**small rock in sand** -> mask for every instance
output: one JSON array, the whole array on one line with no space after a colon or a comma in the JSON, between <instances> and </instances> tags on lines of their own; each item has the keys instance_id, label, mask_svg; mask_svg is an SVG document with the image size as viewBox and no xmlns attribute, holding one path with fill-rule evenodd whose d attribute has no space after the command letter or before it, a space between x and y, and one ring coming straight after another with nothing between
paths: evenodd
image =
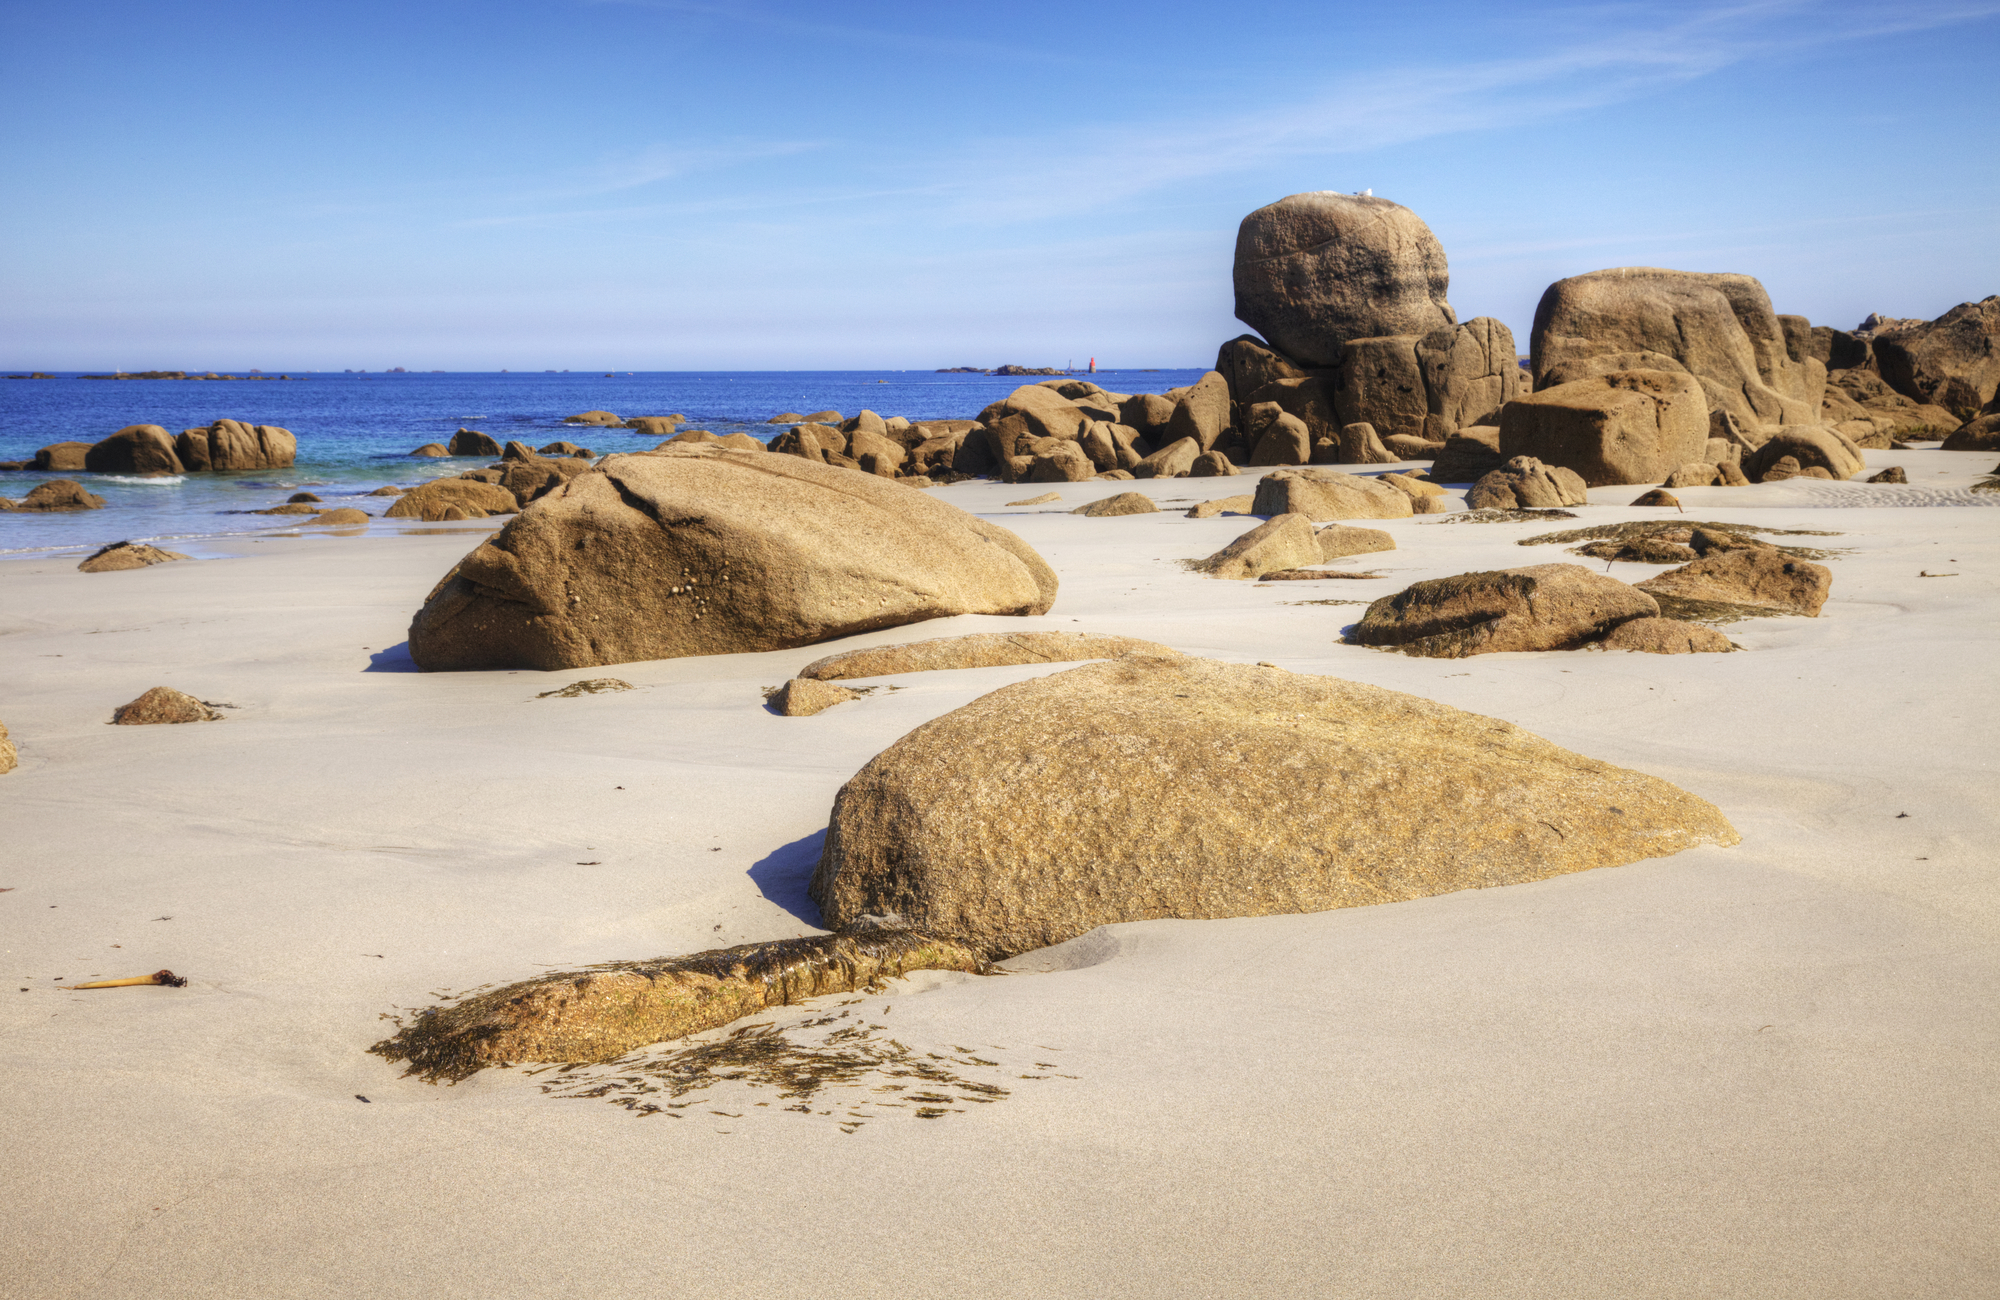
<instances>
[{"instance_id":1,"label":"small rock in sand","mask_svg":"<svg viewBox=\"0 0 2000 1300\"><path fill-rule=\"evenodd\" d=\"M180 691L164 687L154 687L131 702L117 708L111 721L115 725L142 725L187 723L221 720L223 715L210 708L202 701Z\"/></svg>"},{"instance_id":2,"label":"small rock in sand","mask_svg":"<svg viewBox=\"0 0 2000 1300\"><path fill-rule=\"evenodd\" d=\"M829 682L800 677L789 680L769 697L769 706L772 711L786 717L800 717L813 716L833 706L861 697L861 692Z\"/></svg>"},{"instance_id":3,"label":"small rock in sand","mask_svg":"<svg viewBox=\"0 0 2000 1300\"><path fill-rule=\"evenodd\" d=\"M1126 492L1076 508L1070 513L1092 518L1131 515L1158 512L1158 507L1148 496L1135 492Z\"/></svg>"},{"instance_id":4,"label":"small rock in sand","mask_svg":"<svg viewBox=\"0 0 2000 1300\"><path fill-rule=\"evenodd\" d=\"M1199 503L1187 512L1186 518L1211 518L1226 513L1249 513L1254 500L1253 496L1246 494Z\"/></svg>"},{"instance_id":5,"label":"small rock in sand","mask_svg":"<svg viewBox=\"0 0 2000 1300\"><path fill-rule=\"evenodd\" d=\"M1681 504L1677 497L1663 489L1657 488L1643 494L1630 504L1635 507L1671 507L1678 508Z\"/></svg>"},{"instance_id":6,"label":"small rock in sand","mask_svg":"<svg viewBox=\"0 0 2000 1300\"><path fill-rule=\"evenodd\" d=\"M1726 652L1736 649L1724 634L1711 627L1664 617L1641 617L1618 625L1600 643L1607 648L1659 654Z\"/></svg>"},{"instance_id":7,"label":"small rock in sand","mask_svg":"<svg viewBox=\"0 0 2000 1300\"><path fill-rule=\"evenodd\" d=\"M1055 492L1048 492L1035 497L1006 503L1007 507L1021 507L1044 504L1061 500L1060 494Z\"/></svg>"},{"instance_id":8,"label":"small rock in sand","mask_svg":"<svg viewBox=\"0 0 2000 1300\"><path fill-rule=\"evenodd\" d=\"M1769 608L1816 618L1830 591L1831 571L1823 566L1786 556L1775 548L1717 550L1692 563L1636 584L1639 591L1691 600Z\"/></svg>"},{"instance_id":9,"label":"small rock in sand","mask_svg":"<svg viewBox=\"0 0 2000 1300\"><path fill-rule=\"evenodd\" d=\"M78 571L88 573L119 571L142 568L166 562L191 559L188 555L161 549L147 544L123 541L105 546L79 564Z\"/></svg>"},{"instance_id":10,"label":"small rock in sand","mask_svg":"<svg viewBox=\"0 0 2000 1300\"><path fill-rule=\"evenodd\" d=\"M1905 470L1900 466L1891 466L1867 478L1866 482L1872 484L1907 484L1908 480Z\"/></svg>"},{"instance_id":11,"label":"small rock in sand","mask_svg":"<svg viewBox=\"0 0 2000 1300\"><path fill-rule=\"evenodd\" d=\"M984 633L848 651L816 660L800 670L800 678L826 681L881 676L900 673L1117 658L1129 655L1176 655L1181 653L1168 645L1135 638L1091 633L1042 631L1019 633Z\"/></svg>"},{"instance_id":12,"label":"small rock in sand","mask_svg":"<svg viewBox=\"0 0 2000 1300\"><path fill-rule=\"evenodd\" d=\"M364 525L368 523L371 517L366 512L351 507L331 509L321 512L318 517L311 521L309 526L347 527Z\"/></svg>"}]
</instances>

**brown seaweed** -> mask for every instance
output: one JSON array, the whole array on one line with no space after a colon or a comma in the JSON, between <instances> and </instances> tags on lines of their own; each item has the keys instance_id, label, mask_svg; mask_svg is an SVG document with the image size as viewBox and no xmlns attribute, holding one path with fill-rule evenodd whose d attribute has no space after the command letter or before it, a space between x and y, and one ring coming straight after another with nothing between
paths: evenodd
<instances>
[{"instance_id":1,"label":"brown seaweed","mask_svg":"<svg viewBox=\"0 0 2000 1300\"><path fill-rule=\"evenodd\" d=\"M456 1082L484 1068L532 1061L575 1065L611 1062L637 1049L720 1026L771 1007L864 988L914 970L939 969L984 973L988 963L969 948L913 930L883 927L752 944L648 961L605 963L578 971L550 973L442 1007L428 1008L395 1035L367 1050L388 1060L408 1062L405 1075Z\"/></svg>"}]
</instances>

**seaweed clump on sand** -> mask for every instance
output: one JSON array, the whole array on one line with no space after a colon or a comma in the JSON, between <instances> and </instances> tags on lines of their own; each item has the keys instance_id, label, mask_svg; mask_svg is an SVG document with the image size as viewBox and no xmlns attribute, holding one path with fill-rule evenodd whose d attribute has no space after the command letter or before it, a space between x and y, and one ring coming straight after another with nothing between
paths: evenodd
<instances>
[{"instance_id":1,"label":"seaweed clump on sand","mask_svg":"<svg viewBox=\"0 0 2000 1300\"><path fill-rule=\"evenodd\" d=\"M579 971L551 973L475 996L451 1006L426 1009L416 1020L368 1050L391 1061L407 1061L406 1075L457 1082L485 1068L519 1063L598 1064L613 1061L639 1048L717 1027L764 1009L873 986L883 979L926 968L985 973L988 963L969 947L908 929L857 925L835 934L758 943L651 961L606 963Z\"/></svg>"},{"instance_id":2,"label":"seaweed clump on sand","mask_svg":"<svg viewBox=\"0 0 2000 1300\"><path fill-rule=\"evenodd\" d=\"M1688 546L1698 532L1718 533L1753 540L1757 534L1792 536L1839 536L1838 531L1791 529L1697 521L1659 520L1635 520L1543 534L1517 541L1522 546L1581 543L1569 552L1601 559L1633 562L1682 564L1694 559L1697 551ZM1815 561L1835 557L1839 552L1807 547L1777 546L1778 551L1793 558Z\"/></svg>"},{"instance_id":3,"label":"seaweed clump on sand","mask_svg":"<svg viewBox=\"0 0 2000 1300\"><path fill-rule=\"evenodd\" d=\"M620 1060L605 1067L566 1066L540 1086L543 1093L559 1099L602 1100L641 1117L660 1114L684 1119L694 1107L717 1102L699 1096L718 1085L739 1084L752 1089L771 1088L786 1111L831 1118L850 1134L870 1119L892 1117L899 1112L928 1120L965 1110L963 1103L991 1104L1011 1094L999 1084L965 1076L975 1069L1000 1070L1002 1063L960 1046L948 1054L914 1049L887 1035L886 1027L845 1010L788 1026L764 1023L741 1027L722 1038L645 1058ZM838 1025L812 1044L787 1035ZM732 1119L742 1115L713 1109L709 1114Z\"/></svg>"},{"instance_id":4,"label":"seaweed clump on sand","mask_svg":"<svg viewBox=\"0 0 2000 1300\"><path fill-rule=\"evenodd\" d=\"M1440 519L1423 521L1430 524L1529 522L1544 520L1575 519L1577 515L1571 511L1553 508L1505 508L1487 507L1451 513Z\"/></svg>"}]
</instances>

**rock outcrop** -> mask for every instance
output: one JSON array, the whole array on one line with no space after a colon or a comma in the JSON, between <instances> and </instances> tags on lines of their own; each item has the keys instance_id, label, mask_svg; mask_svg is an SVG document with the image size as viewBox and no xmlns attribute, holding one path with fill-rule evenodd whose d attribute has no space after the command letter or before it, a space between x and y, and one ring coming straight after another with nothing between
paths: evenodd
<instances>
[{"instance_id":1,"label":"rock outcrop","mask_svg":"<svg viewBox=\"0 0 2000 1300\"><path fill-rule=\"evenodd\" d=\"M385 513L386 518L405 518L437 523L446 519L475 519L493 515L514 513L519 507L513 492L500 484L464 478L441 478L421 484L397 498ZM459 512L448 516L447 511Z\"/></svg>"},{"instance_id":2,"label":"rock outcrop","mask_svg":"<svg viewBox=\"0 0 2000 1300\"><path fill-rule=\"evenodd\" d=\"M1761 284L1752 277L1636 267L1599 271L1558 281L1546 290L1538 306L1530 343L1536 391L1616 371L1661 370L1686 372L1698 381L1710 408L1725 411L1750 426L1810 423L1818 415L1826 369L1815 359L1794 362L1787 349L1785 333Z\"/></svg>"},{"instance_id":3,"label":"rock outcrop","mask_svg":"<svg viewBox=\"0 0 2000 1300\"><path fill-rule=\"evenodd\" d=\"M1771 472L1781 460L1789 458L1796 464L1796 473L1819 469L1821 474L1812 476L1844 480L1865 469L1865 460L1859 448L1837 430L1821 426L1784 426L1771 434L1763 444L1745 457L1742 470L1753 481L1769 481L1774 477Z\"/></svg>"},{"instance_id":4,"label":"rock outcrop","mask_svg":"<svg viewBox=\"0 0 2000 1300\"><path fill-rule=\"evenodd\" d=\"M1041 614L1057 594L1055 575L1034 551L1012 534L930 496L870 475L854 474L794 457L696 447L610 458L537 501L453 568L434 590L411 625L410 655L425 670L579 667L682 656L784 649L955 614Z\"/></svg>"},{"instance_id":5,"label":"rock outcrop","mask_svg":"<svg viewBox=\"0 0 2000 1300\"><path fill-rule=\"evenodd\" d=\"M1070 513L1087 517L1113 517L1158 512L1158 508L1151 498L1136 492L1126 492L1075 508Z\"/></svg>"},{"instance_id":6,"label":"rock outcrop","mask_svg":"<svg viewBox=\"0 0 2000 1300\"><path fill-rule=\"evenodd\" d=\"M111 722L116 725L139 725L172 724L221 720L223 716L195 697L171 688L155 686L136 699L115 709Z\"/></svg>"},{"instance_id":7,"label":"rock outcrop","mask_svg":"<svg viewBox=\"0 0 2000 1300\"><path fill-rule=\"evenodd\" d=\"M1709 417L1701 386L1688 373L1651 370L1622 370L1544 388L1508 403L1501 415L1499 450L1506 457L1526 456L1574 471L1589 486L1659 482L1677 466L1703 457L1708 441Z\"/></svg>"},{"instance_id":8,"label":"rock outcrop","mask_svg":"<svg viewBox=\"0 0 2000 1300\"><path fill-rule=\"evenodd\" d=\"M143 543L124 541L105 546L78 564L78 571L88 573L121 571L142 568L162 563L191 559L188 555L159 548Z\"/></svg>"},{"instance_id":9,"label":"rock outcrop","mask_svg":"<svg viewBox=\"0 0 2000 1300\"><path fill-rule=\"evenodd\" d=\"M1239 536L1226 547L1190 567L1216 578L1241 580L1256 579L1268 573L1318 564L1344 556L1396 549L1393 537L1385 531L1332 525L1316 530L1303 514L1281 514Z\"/></svg>"},{"instance_id":10,"label":"rock outcrop","mask_svg":"<svg viewBox=\"0 0 2000 1300\"><path fill-rule=\"evenodd\" d=\"M986 633L846 651L814 661L798 672L803 679L831 681L905 673L1116 658L1132 655L1174 656L1181 652L1165 644L1134 638L1101 634L1041 631L1020 633Z\"/></svg>"},{"instance_id":11,"label":"rock outcrop","mask_svg":"<svg viewBox=\"0 0 2000 1300\"><path fill-rule=\"evenodd\" d=\"M998 958L1065 941L1100 925L1159 918L1201 919L1313 912L1521 882L1739 840L1714 806L1658 779L1571 753L1510 724L1378 687L1189 657L1120 659L1005 687L912 731L867 764L838 793L811 892L829 926L884 912Z\"/></svg>"},{"instance_id":12,"label":"rock outcrop","mask_svg":"<svg viewBox=\"0 0 2000 1300\"><path fill-rule=\"evenodd\" d=\"M1963 417L1994 401L2000 389L2000 296L1991 296L1980 301L1962 303L1935 320L1876 336L1872 347L1882 377L1894 390L1919 403L1939 407Z\"/></svg>"},{"instance_id":13,"label":"rock outcrop","mask_svg":"<svg viewBox=\"0 0 2000 1300\"><path fill-rule=\"evenodd\" d=\"M204 428L187 429L174 439L174 451L181 464L189 471L229 471L286 468L294 464L298 439L290 431L276 426L254 425L231 419L221 419Z\"/></svg>"},{"instance_id":14,"label":"rock outcrop","mask_svg":"<svg viewBox=\"0 0 2000 1300\"><path fill-rule=\"evenodd\" d=\"M1295 194L1248 214L1240 225L1234 261L1235 313L1289 360L1305 367L1336 367L1349 340L1392 335L1425 335L1457 323L1446 297L1449 275L1444 250L1417 214L1386 199L1329 192Z\"/></svg>"},{"instance_id":15,"label":"rock outcrop","mask_svg":"<svg viewBox=\"0 0 2000 1300\"><path fill-rule=\"evenodd\" d=\"M84 468L90 472L125 474L172 474L182 472L183 463L176 453L174 437L159 425L144 424L128 426L91 446L85 457Z\"/></svg>"},{"instance_id":16,"label":"rock outcrop","mask_svg":"<svg viewBox=\"0 0 2000 1300\"><path fill-rule=\"evenodd\" d=\"M1419 582L1394 595L1374 601L1348 637L1355 644L1393 648L1412 655L1445 658L1514 651L1572 650L1603 638L1622 622L1659 615L1658 603L1643 591L1575 564L1546 564L1507 570L1478 572Z\"/></svg>"},{"instance_id":17,"label":"rock outcrop","mask_svg":"<svg viewBox=\"0 0 2000 1300\"><path fill-rule=\"evenodd\" d=\"M562 423L604 427L620 427L626 422L619 416L611 412L600 410L591 410L565 417Z\"/></svg>"},{"instance_id":18,"label":"rock outcrop","mask_svg":"<svg viewBox=\"0 0 2000 1300\"><path fill-rule=\"evenodd\" d=\"M503 452L500 444L490 436L482 432L461 427L453 436L448 445L448 454L452 456L481 457L498 457Z\"/></svg>"},{"instance_id":19,"label":"rock outcrop","mask_svg":"<svg viewBox=\"0 0 2000 1300\"><path fill-rule=\"evenodd\" d=\"M85 470L88 454L93 444L77 441L69 441L46 446L36 451L30 467L37 472L77 472Z\"/></svg>"}]
</instances>

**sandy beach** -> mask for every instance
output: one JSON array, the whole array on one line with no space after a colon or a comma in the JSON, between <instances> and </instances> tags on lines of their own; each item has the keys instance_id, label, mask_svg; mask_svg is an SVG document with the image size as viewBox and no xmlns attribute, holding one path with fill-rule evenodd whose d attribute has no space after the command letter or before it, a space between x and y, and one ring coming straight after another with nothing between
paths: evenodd
<instances>
[{"instance_id":1,"label":"sandy beach","mask_svg":"<svg viewBox=\"0 0 2000 1300\"><path fill-rule=\"evenodd\" d=\"M2000 1286L1992 1217L2000 1198L2000 810L1992 633L2000 613L2000 498L1967 496L1990 454L1868 451L1869 468L1904 465L1909 488L1809 480L1679 491L1689 519L1824 531L1834 586L1823 614L1728 624L1743 653L1671 656L1595 651L1420 659L1338 643L1365 603L1423 578L1573 558L1520 540L1554 528L1674 514L1626 507L1639 488L1594 488L1576 524L1368 520L1397 538L1364 582L1230 583L1185 571L1258 520L1183 517L1191 503L1250 491L1256 477L1058 484L1060 503L1009 509L1043 487L973 481L928 491L1016 531L1058 571L1062 592L1047 616L950 618L791 651L665 660L562 672L416 673L404 645L411 616L444 571L501 521L212 540L193 562L81 575L71 554L0 566L0 711L21 761L0 783L0 899L5 969L0 1275L19 1297L1038 1295L1974 1297ZM453 1087L411 1080L365 1049L437 999L554 970L819 932L806 889L835 791L866 761L908 731L1001 686L1068 666L985 668L846 683L886 688L808 719L775 716L761 694L834 649L1023 627L1147 637L1192 654L1380 685L1515 723L1562 746L1671 781L1722 808L1743 842L1526 884L1311 915L1113 925L985 976L933 973L755 1018L805 1043L864 1024L887 1064L802 1098L728 1079L640 1114L631 1069L489 1070ZM230 707L216 725L107 728L111 709L160 684ZM1064 511L1130 489L1156 498L1162 513L1087 519ZM57 986L165 968L188 986L75 992ZM567 698L543 693L601 676L636 688ZM970 1086L915 1082L896 1061L918 1061ZM1615 565L1628 582L1669 566Z\"/></svg>"}]
</instances>

